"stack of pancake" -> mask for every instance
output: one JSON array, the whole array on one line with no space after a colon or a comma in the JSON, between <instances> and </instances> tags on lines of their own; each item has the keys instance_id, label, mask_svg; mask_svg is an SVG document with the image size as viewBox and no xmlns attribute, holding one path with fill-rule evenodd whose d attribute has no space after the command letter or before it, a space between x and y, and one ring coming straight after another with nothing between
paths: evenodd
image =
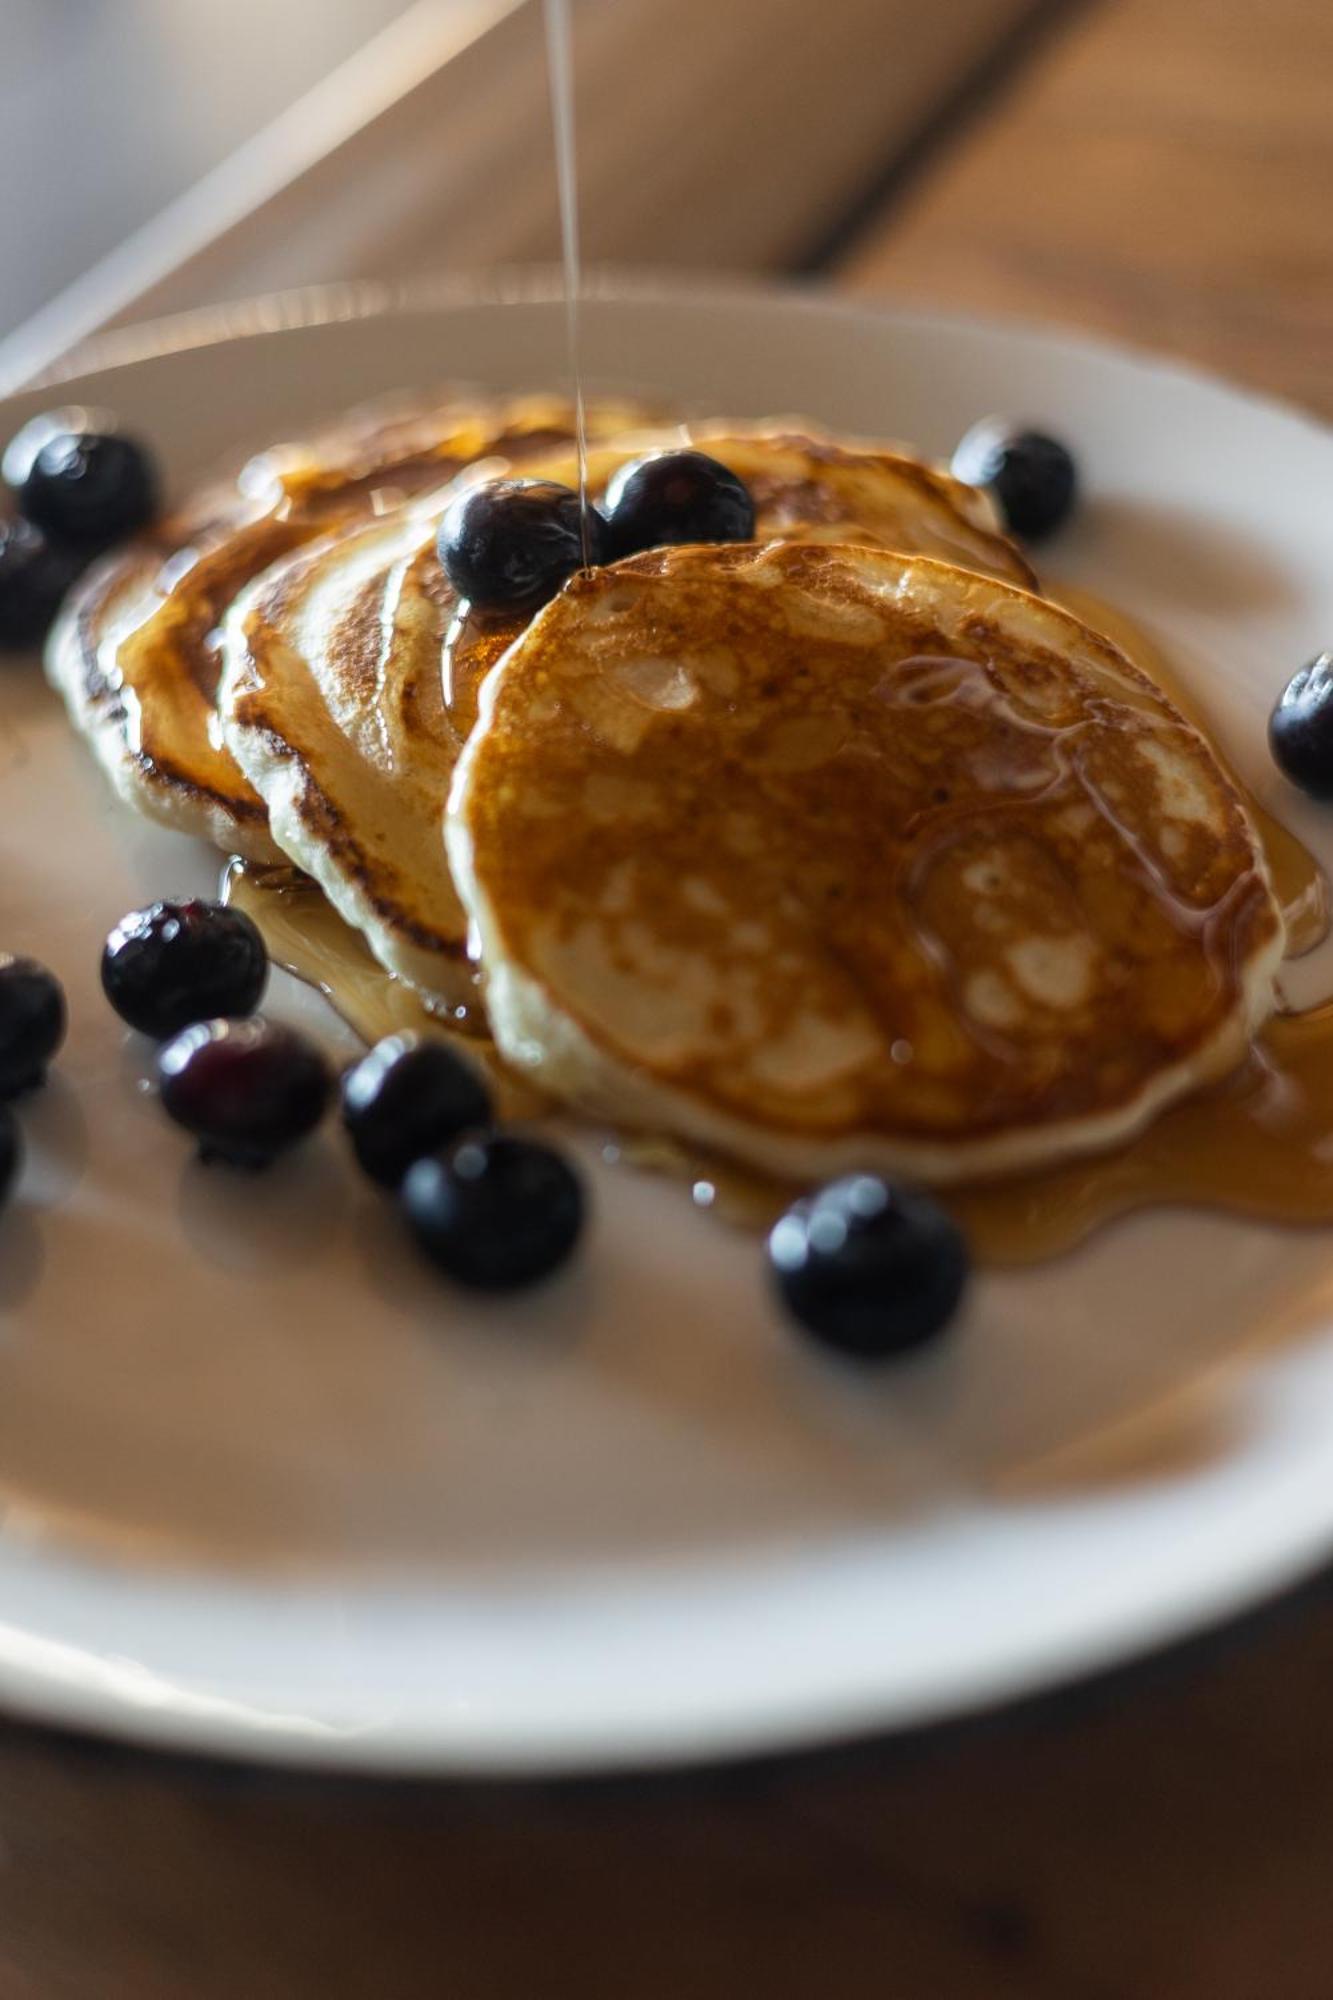
<instances>
[{"instance_id":1,"label":"stack of pancake","mask_svg":"<svg viewBox=\"0 0 1333 2000\"><path fill-rule=\"evenodd\" d=\"M389 972L452 1005L481 990L500 1054L575 1107L684 1136L799 1179L862 1164L941 1183L1018 1170L1126 1138L1166 1103L1236 1063L1271 1006L1283 925L1242 799L1202 736L1111 643L1047 601L983 495L899 448L839 441L805 427L711 423L663 431L620 403L590 406L590 488L596 497L627 459L689 441L745 480L758 513L754 543L664 548L576 576L536 617L483 615L458 602L436 556L436 530L460 483L509 472L575 483L572 411L555 399L457 399L405 416L351 422L305 446L268 451L86 579L51 637L48 671L122 796L142 812L251 860L287 859L312 876Z\"/></svg>"}]
</instances>

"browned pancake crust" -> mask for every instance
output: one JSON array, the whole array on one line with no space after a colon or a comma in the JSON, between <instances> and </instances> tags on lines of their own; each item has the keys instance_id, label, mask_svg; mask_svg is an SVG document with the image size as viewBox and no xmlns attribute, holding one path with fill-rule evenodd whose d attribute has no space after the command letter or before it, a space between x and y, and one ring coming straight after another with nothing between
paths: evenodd
<instances>
[{"instance_id":1,"label":"browned pancake crust","mask_svg":"<svg viewBox=\"0 0 1333 2000\"><path fill-rule=\"evenodd\" d=\"M1254 836L1234 788L1193 726L1108 642L1036 598L928 561L812 546L664 551L573 582L493 678L456 796L480 897L493 913L500 958L549 991L555 1008L635 1075L752 1126L815 1138L867 1132L940 1147L1117 1117L1165 1075L1239 1058L1247 1030L1253 969L1271 962L1281 931ZM819 1051L852 1052L821 1070Z\"/></svg>"}]
</instances>

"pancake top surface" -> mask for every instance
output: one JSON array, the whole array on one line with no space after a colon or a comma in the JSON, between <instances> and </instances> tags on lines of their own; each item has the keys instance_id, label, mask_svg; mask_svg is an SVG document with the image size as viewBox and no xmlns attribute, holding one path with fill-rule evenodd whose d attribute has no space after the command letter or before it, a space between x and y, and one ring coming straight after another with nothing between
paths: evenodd
<instances>
[{"instance_id":1,"label":"pancake top surface","mask_svg":"<svg viewBox=\"0 0 1333 2000\"><path fill-rule=\"evenodd\" d=\"M280 845L320 880L346 916L364 928L384 962L428 987L451 993L453 980L445 961L462 955L468 929L437 833L454 765L475 719L479 681L528 622L519 616L480 616L459 605L435 556L435 528L451 494L445 488L396 515L321 541L271 570L239 604L228 631L229 672L221 706L228 739L243 768L269 802ZM871 540L880 531L945 552L965 543L974 558L1027 569L1010 545L980 522L990 519L980 496L909 458L766 431L724 432L710 427L706 447L731 457L754 491L760 531L768 537L796 533L811 510L842 537L853 531L846 510L860 509L854 532ZM592 447L589 470L595 495L625 459L669 434L641 431ZM525 460L522 469L542 477L577 478L576 458L564 449Z\"/></svg>"},{"instance_id":2,"label":"pancake top surface","mask_svg":"<svg viewBox=\"0 0 1333 2000\"><path fill-rule=\"evenodd\" d=\"M925 554L1032 588L1036 580L1021 551L1000 530L990 498L902 448L834 439L810 424L737 424L718 421L650 431L593 444L588 456L589 488L599 500L619 466L645 452L669 450L686 443L717 458L746 483L756 507L758 538L853 543L888 548L904 554ZM542 476L573 484L577 475L576 459L567 452L548 454L541 463Z\"/></svg>"},{"instance_id":3,"label":"pancake top surface","mask_svg":"<svg viewBox=\"0 0 1333 2000\"><path fill-rule=\"evenodd\" d=\"M1109 643L1038 598L940 564L868 550L799 545L667 550L575 579L511 650L483 692L483 718L461 765L450 813L450 857L479 933L495 1031L512 1056L540 1065L557 1088L614 1111L618 1096L758 1161L817 1171L837 1142L870 1135L860 1154L940 1179L1028 1163L1120 1135L1168 1097L1238 1058L1255 1020L1268 1010L1282 928L1243 806L1203 739Z\"/></svg>"}]
</instances>

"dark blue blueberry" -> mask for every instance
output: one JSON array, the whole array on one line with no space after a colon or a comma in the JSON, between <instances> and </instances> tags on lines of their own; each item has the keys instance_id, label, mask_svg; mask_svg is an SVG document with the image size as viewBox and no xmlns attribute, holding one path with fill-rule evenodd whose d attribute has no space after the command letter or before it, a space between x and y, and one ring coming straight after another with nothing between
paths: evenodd
<instances>
[{"instance_id":1,"label":"dark blue blueberry","mask_svg":"<svg viewBox=\"0 0 1333 2000\"><path fill-rule=\"evenodd\" d=\"M6 1202L16 1180L22 1164L22 1143L17 1121L7 1106L0 1105L0 1207Z\"/></svg>"},{"instance_id":2,"label":"dark blue blueberry","mask_svg":"<svg viewBox=\"0 0 1333 2000\"><path fill-rule=\"evenodd\" d=\"M216 1020L188 1026L160 1049L157 1064L162 1103L169 1116L197 1138L203 1159L258 1169L309 1134L321 1121L333 1091L333 1074L320 1049L297 1031L257 1016L244 1020Z\"/></svg>"},{"instance_id":3,"label":"dark blue blueberry","mask_svg":"<svg viewBox=\"0 0 1333 2000\"><path fill-rule=\"evenodd\" d=\"M81 570L81 563L53 547L36 527L22 519L0 521L0 650L26 651L42 643L59 609L66 592Z\"/></svg>"},{"instance_id":4,"label":"dark blue blueberry","mask_svg":"<svg viewBox=\"0 0 1333 2000\"><path fill-rule=\"evenodd\" d=\"M968 431L954 453L951 470L958 480L989 490L997 502L1008 530L1032 542L1051 534L1068 519L1076 500L1078 480L1075 461L1065 445L1038 431L1024 429L999 418L985 418Z\"/></svg>"},{"instance_id":5,"label":"dark blue blueberry","mask_svg":"<svg viewBox=\"0 0 1333 2000\"><path fill-rule=\"evenodd\" d=\"M498 479L470 487L455 500L443 519L437 538L438 559L457 594L483 610L533 611L549 600L584 563L579 496L570 489L546 480ZM604 562L603 525L595 509L588 508L589 562Z\"/></svg>"},{"instance_id":6,"label":"dark blue blueberry","mask_svg":"<svg viewBox=\"0 0 1333 2000\"><path fill-rule=\"evenodd\" d=\"M767 1258L780 1295L793 1316L823 1344L859 1359L882 1359L915 1348L942 1330L956 1311L968 1280L969 1260L963 1237L954 1222L926 1195L897 1187L872 1174L856 1174L834 1182L793 1206L771 1230Z\"/></svg>"},{"instance_id":7,"label":"dark blue blueberry","mask_svg":"<svg viewBox=\"0 0 1333 2000\"><path fill-rule=\"evenodd\" d=\"M34 419L18 433L4 452L3 471L22 515L42 530L51 542L91 556L134 534L151 521L158 509L158 481L150 456L138 442L117 432L66 427L79 413L65 412Z\"/></svg>"},{"instance_id":8,"label":"dark blue blueberry","mask_svg":"<svg viewBox=\"0 0 1333 2000\"><path fill-rule=\"evenodd\" d=\"M1273 758L1287 777L1310 796L1325 801L1333 799L1333 652L1325 651L1305 664L1291 679L1270 716L1269 741Z\"/></svg>"},{"instance_id":9,"label":"dark blue blueberry","mask_svg":"<svg viewBox=\"0 0 1333 2000\"><path fill-rule=\"evenodd\" d=\"M421 1249L448 1276L471 1288L500 1291L523 1287L550 1274L569 1256L580 1234L585 1214L581 1180L562 1156L545 1145L513 1136L480 1134L463 1138L447 1151L415 1161L402 1182L401 1198L406 1218Z\"/></svg>"},{"instance_id":10,"label":"dark blue blueberry","mask_svg":"<svg viewBox=\"0 0 1333 2000\"><path fill-rule=\"evenodd\" d=\"M668 544L733 542L753 539L755 528L755 509L747 487L729 468L701 451L685 449L656 453L624 464L612 478L601 505L607 521L608 548L611 560Z\"/></svg>"},{"instance_id":11,"label":"dark blue blueberry","mask_svg":"<svg viewBox=\"0 0 1333 2000\"><path fill-rule=\"evenodd\" d=\"M62 987L51 972L33 959L0 953L0 1100L7 1100L43 1083L48 1063L62 1044L67 1027L67 1009Z\"/></svg>"},{"instance_id":12,"label":"dark blue blueberry","mask_svg":"<svg viewBox=\"0 0 1333 2000\"><path fill-rule=\"evenodd\" d=\"M491 1124L492 1108L488 1091L476 1071L442 1042L408 1032L385 1038L342 1077L342 1116L358 1161L368 1176L385 1187L397 1187L413 1162L446 1146L465 1132Z\"/></svg>"},{"instance_id":13,"label":"dark blue blueberry","mask_svg":"<svg viewBox=\"0 0 1333 2000\"><path fill-rule=\"evenodd\" d=\"M245 913L208 900L161 902L125 915L108 936L101 959L101 983L111 1005L130 1026L162 1040L196 1021L251 1013L260 1002L268 973L268 956L258 928Z\"/></svg>"}]
</instances>

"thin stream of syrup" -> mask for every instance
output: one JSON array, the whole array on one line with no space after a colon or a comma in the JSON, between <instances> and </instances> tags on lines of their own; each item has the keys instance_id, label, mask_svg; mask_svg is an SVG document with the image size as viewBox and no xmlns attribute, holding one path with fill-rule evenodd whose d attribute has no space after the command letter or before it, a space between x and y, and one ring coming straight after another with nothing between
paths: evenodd
<instances>
[{"instance_id":1,"label":"thin stream of syrup","mask_svg":"<svg viewBox=\"0 0 1333 2000\"><path fill-rule=\"evenodd\" d=\"M581 366L579 307L582 282L575 137L572 41L569 0L544 0L549 82L560 216L568 361L574 400L583 567L590 567L591 551L588 488L586 418Z\"/></svg>"}]
</instances>

